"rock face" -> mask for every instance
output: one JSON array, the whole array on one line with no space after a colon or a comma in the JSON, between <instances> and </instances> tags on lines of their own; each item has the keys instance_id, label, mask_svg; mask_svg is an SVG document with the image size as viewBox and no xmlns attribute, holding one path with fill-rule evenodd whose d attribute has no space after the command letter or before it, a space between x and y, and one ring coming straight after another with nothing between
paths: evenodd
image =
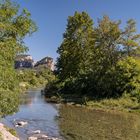
<instances>
[{"instance_id":1,"label":"rock face","mask_svg":"<svg viewBox=\"0 0 140 140\"><path fill-rule=\"evenodd\" d=\"M34 64L34 60L33 60L32 56L28 55L18 55L15 60L15 67L16 69L23 68L33 68Z\"/></svg>"},{"instance_id":2,"label":"rock face","mask_svg":"<svg viewBox=\"0 0 140 140\"><path fill-rule=\"evenodd\" d=\"M34 67L44 66L44 67L48 68L53 71L54 69L53 58L49 57L46 57L42 59L36 63Z\"/></svg>"},{"instance_id":3,"label":"rock face","mask_svg":"<svg viewBox=\"0 0 140 140\"><path fill-rule=\"evenodd\" d=\"M0 139L5 140L20 140L18 138L14 136L9 132L7 131L3 124L0 123Z\"/></svg>"},{"instance_id":4,"label":"rock face","mask_svg":"<svg viewBox=\"0 0 140 140\"><path fill-rule=\"evenodd\" d=\"M30 68L37 68L41 66L42 68L42 66L46 68L48 68L53 71L54 71L54 67L53 58L49 57L46 57L40 60L35 63L31 55L27 55L23 54L21 55L17 55L15 59L15 69L19 69Z\"/></svg>"}]
</instances>

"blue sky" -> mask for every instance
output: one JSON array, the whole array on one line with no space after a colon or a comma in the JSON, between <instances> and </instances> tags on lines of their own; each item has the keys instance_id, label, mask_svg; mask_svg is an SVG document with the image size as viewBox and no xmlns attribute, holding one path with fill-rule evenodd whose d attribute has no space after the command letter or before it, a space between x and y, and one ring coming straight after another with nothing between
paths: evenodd
<instances>
[{"instance_id":1,"label":"blue sky","mask_svg":"<svg viewBox=\"0 0 140 140\"><path fill-rule=\"evenodd\" d=\"M28 47L29 47L29 52L27 53L32 55L35 61L36 61L46 56L50 56L54 58L55 60L58 55L56 52L57 48L59 47L61 43L63 38L62 36L65 31L66 26L67 22L67 17L73 15L75 11L86 11L94 21L95 23L97 22L97 18L101 18L104 15L108 15L112 20L116 20L121 19L122 21L122 25L124 25L127 20L131 18L135 19L137 22L138 31L140 31L140 0L13 0L16 1L20 4L21 8L26 8L31 12L32 16L32 18L36 23L38 27L38 31L35 33L30 37L26 37L25 42Z\"/></svg>"}]
</instances>

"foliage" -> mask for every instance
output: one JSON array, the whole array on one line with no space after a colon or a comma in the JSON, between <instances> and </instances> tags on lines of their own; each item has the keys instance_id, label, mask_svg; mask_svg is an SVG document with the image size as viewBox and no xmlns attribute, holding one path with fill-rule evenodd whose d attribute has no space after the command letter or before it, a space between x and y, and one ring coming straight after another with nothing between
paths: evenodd
<instances>
[{"instance_id":1,"label":"foliage","mask_svg":"<svg viewBox=\"0 0 140 140\"><path fill-rule=\"evenodd\" d=\"M57 63L58 76L60 84L58 85L63 85L58 91L62 94L78 94L82 97L84 96L88 96L92 99L99 98L116 98L120 97L124 94L129 94L133 97L139 98L140 90L140 83L139 79L140 75L140 68L137 62L136 58L139 57L139 48L140 35L136 33L136 22L132 19L128 21L126 27L123 29L120 28L121 21L112 21L108 16L104 16L103 18L98 20L98 25L93 28L93 22L86 12L78 13L77 11L74 15L69 17L67 26L66 30L64 34L64 39L61 45L58 49L59 56Z\"/></svg>"},{"instance_id":2,"label":"foliage","mask_svg":"<svg viewBox=\"0 0 140 140\"><path fill-rule=\"evenodd\" d=\"M139 45L140 34L136 34L136 22L132 19L131 19L127 21L127 26L126 26L124 31L122 33L122 43L124 47L124 52L129 56L135 55L137 52L136 52L138 48L139 50L140 44Z\"/></svg>"},{"instance_id":3,"label":"foliage","mask_svg":"<svg viewBox=\"0 0 140 140\"><path fill-rule=\"evenodd\" d=\"M10 132L13 136L17 137L17 133L16 130L15 130L12 128L10 128L6 126L4 126L8 132Z\"/></svg>"},{"instance_id":4,"label":"foliage","mask_svg":"<svg viewBox=\"0 0 140 140\"><path fill-rule=\"evenodd\" d=\"M60 47L59 47L57 52L59 53L61 57L58 58L57 67L59 72L59 76L61 80L64 80L68 78L74 78L78 76L83 73L84 73L88 70L87 68L89 63L88 62L92 54L90 54L89 47L92 47L92 45L94 41L92 37L93 33L93 22L91 18L89 17L87 13L83 12L81 13L75 12L74 16L69 16L68 18L68 22L67 26L66 31L63 36L64 36L64 39Z\"/></svg>"},{"instance_id":5,"label":"foliage","mask_svg":"<svg viewBox=\"0 0 140 140\"><path fill-rule=\"evenodd\" d=\"M87 92L86 94L94 95L94 97L104 98L113 97L118 97L122 96L123 93L130 93L134 90L139 88L136 86L140 84L139 78L140 72L135 61L136 60L130 57L128 57L123 60L119 60L116 65L111 67L107 70L106 70L104 74L97 75L93 77L91 73L89 77L87 80L88 84L86 88ZM94 83L95 83L95 85L91 85Z\"/></svg>"},{"instance_id":6,"label":"foliage","mask_svg":"<svg viewBox=\"0 0 140 140\"><path fill-rule=\"evenodd\" d=\"M35 69L29 69L17 70L18 78L20 82L21 83L25 84L25 88L33 87L37 87L42 86L48 83L49 82L53 81L55 78L54 74L51 72L52 71L46 68L41 68L37 70Z\"/></svg>"},{"instance_id":7,"label":"foliage","mask_svg":"<svg viewBox=\"0 0 140 140\"><path fill-rule=\"evenodd\" d=\"M36 70L37 75L35 76L40 77L42 77L48 81L49 82L56 80L55 79L54 73L50 70L50 69L43 66L38 66L38 68Z\"/></svg>"},{"instance_id":8,"label":"foliage","mask_svg":"<svg viewBox=\"0 0 140 140\"><path fill-rule=\"evenodd\" d=\"M18 105L18 98L19 96L17 92L18 92L18 82L14 68L14 64L15 56L18 54L27 50L27 48L25 45L23 40L26 35L31 35L35 30L36 32L36 26L34 22L31 19L30 13L25 9L24 9L20 12L19 4L13 3L9 0L3 0L0 4L0 50L1 48L0 55L0 116L3 116L15 112Z\"/></svg>"},{"instance_id":9,"label":"foliage","mask_svg":"<svg viewBox=\"0 0 140 140\"><path fill-rule=\"evenodd\" d=\"M1 132L0 133L0 140L4 140L3 139Z\"/></svg>"}]
</instances>

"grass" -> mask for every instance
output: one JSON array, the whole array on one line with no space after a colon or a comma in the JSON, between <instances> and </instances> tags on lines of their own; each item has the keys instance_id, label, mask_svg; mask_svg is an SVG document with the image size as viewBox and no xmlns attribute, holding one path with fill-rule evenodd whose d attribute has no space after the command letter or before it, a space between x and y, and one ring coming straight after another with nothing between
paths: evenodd
<instances>
[{"instance_id":1,"label":"grass","mask_svg":"<svg viewBox=\"0 0 140 140\"><path fill-rule=\"evenodd\" d=\"M63 94L62 93L61 98L57 95L53 95L47 98L48 101L51 102L61 103L72 104L70 103L77 105L75 106L80 105L81 105L88 108L95 109L112 110L124 111L131 112L140 112L140 104L136 98L128 96L129 95L123 95L122 97L118 98L114 98L98 99L93 99L90 97L82 97L78 95L75 95Z\"/></svg>"},{"instance_id":2,"label":"grass","mask_svg":"<svg viewBox=\"0 0 140 140\"><path fill-rule=\"evenodd\" d=\"M0 133L0 140L3 140L1 132Z\"/></svg>"},{"instance_id":3,"label":"grass","mask_svg":"<svg viewBox=\"0 0 140 140\"><path fill-rule=\"evenodd\" d=\"M17 137L17 135L16 130L15 130L12 128L10 128L6 126L4 126L7 131L10 132L13 136Z\"/></svg>"},{"instance_id":4,"label":"grass","mask_svg":"<svg viewBox=\"0 0 140 140\"><path fill-rule=\"evenodd\" d=\"M95 100L89 101L88 100L87 105L89 108L92 108L107 109L112 110L127 111L129 112L134 111L139 111L140 109L140 104L137 102L138 101L129 97L120 97L122 98L114 99L107 99L97 100L99 101Z\"/></svg>"}]
</instances>

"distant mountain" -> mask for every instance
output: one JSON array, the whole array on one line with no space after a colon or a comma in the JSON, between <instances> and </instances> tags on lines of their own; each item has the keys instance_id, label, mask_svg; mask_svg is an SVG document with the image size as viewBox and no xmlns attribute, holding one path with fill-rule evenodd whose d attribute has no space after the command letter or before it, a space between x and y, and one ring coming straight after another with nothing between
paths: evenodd
<instances>
[{"instance_id":1,"label":"distant mountain","mask_svg":"<svg viewBox=\"0 0 140 140\"><path fill-rule=\"evenodd\" d=\"M39 61L38 60L34 66L35 67L43 66L47 68L48 68L53 71L54 69L54 67L53 58L49 57L46 57L44 58Z\"/></svg>"},{"instance_id":2,"label":"distant mountain","mask_svg":"<svg viewBox=\"0 0 140 140\"><path fill-rule=\"evenodd\" d=\"M26 55L23 54L21 55L17 55L15 59L15 69L24 68L33 68L34 66L34 61L31 55L24 54Z\"/></svg>"},{"instance_id":3,"label":"distant mountain","mask_svg":"<svg viewBox=\"0 0 140 140\"><path fill-rule=\"evenodd\" d=\"M23 54L19 55L17 55L15 59L15 69L31 68L35 68L44 67L48 68L53 71L54 69L54 67L53 58L49 57L44 57L44 58L40 60L35 63L31 55Z\"/></svg>"}]
</instances>

